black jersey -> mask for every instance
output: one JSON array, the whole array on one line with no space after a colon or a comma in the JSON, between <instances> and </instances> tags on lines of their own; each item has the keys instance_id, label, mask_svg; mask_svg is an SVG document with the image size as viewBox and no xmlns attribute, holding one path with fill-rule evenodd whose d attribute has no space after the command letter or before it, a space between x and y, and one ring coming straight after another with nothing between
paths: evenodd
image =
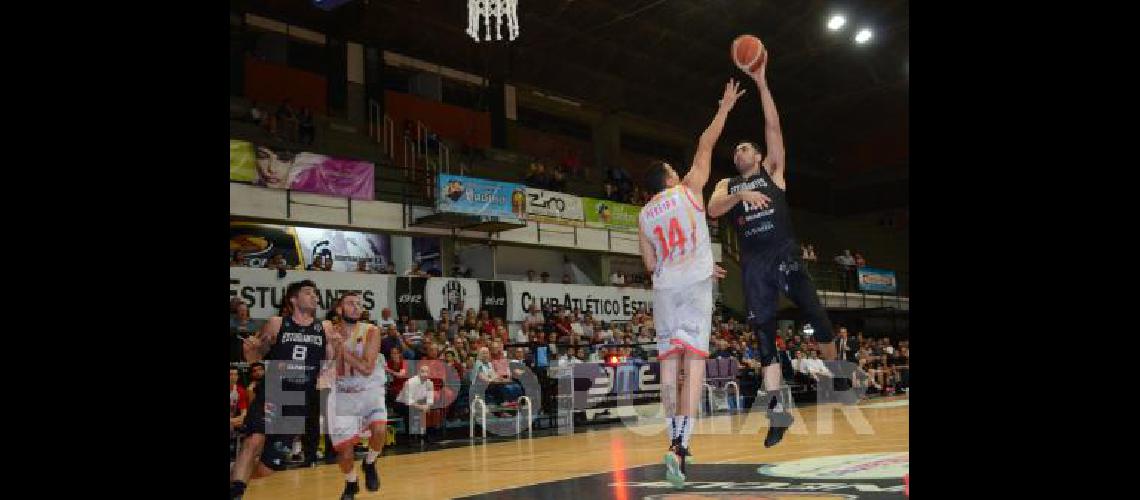
<instances>
[{"instance_id":1,"label":"black jersey","mask_svg":"<svg viewBox=\"0 0 1140 500\"><path fill-rule=\"evenodd\" d=\"M321 321L315 318L309 326L302 326L293 321L291 317L284 317L275 341L264 358L276 364L279 372L288 383L308 386L315 386L323 361L326 356L326 337Z\"/></svg>"},{"instance_id":2,"label":"black jersey","mask_svg":"<svg viewBox=\"0 0 1140 500\"><path fill-rule=\"evenodd\" d=\"M734 194L742 190L750 190L760 192L772 200L765 209L738 203L733 206L727 214L729 222L734 225L739 239L741 252L745 258L795 247L794 238L789 210L784 190L777 187L766 170L761 167L757 173L749 177L737 176L730 179L728 185L728 194Z\"/></svg>"}]
</instances>

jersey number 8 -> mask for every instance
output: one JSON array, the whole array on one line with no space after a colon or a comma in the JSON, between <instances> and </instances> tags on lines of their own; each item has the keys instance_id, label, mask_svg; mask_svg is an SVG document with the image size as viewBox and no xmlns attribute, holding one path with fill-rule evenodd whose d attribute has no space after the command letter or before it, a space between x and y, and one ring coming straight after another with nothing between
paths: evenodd
<instances>
[{"instance_id":1,"label":"jersey number 8","mask_svg":"<svg viewBox=\"0 0 1140 500\"><path fill-rule=\"evenodd\" d=\"M302 345L298 345L293 348L292 359L295 360L302 361L306 360L307 350L307 346Z\"/></svg>"}]
</instances>

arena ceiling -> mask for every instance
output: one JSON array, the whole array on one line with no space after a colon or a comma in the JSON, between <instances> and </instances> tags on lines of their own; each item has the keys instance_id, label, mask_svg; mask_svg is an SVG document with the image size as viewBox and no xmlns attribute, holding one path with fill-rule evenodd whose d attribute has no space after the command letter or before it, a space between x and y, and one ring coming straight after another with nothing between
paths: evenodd
<instances>
[{"instance_id":1,"label":"arena ceiling","mask_svg":"<svg viewBox=\"0 0 1140 500\"><path fill-rule=\"evenodd\" d=\"M309 26L480 75L497 75L616 111L630 112L698 135L712 115L725 79L744 76L729 61L729 46L737 34L752 33L763 39L770 52L769 81L781 115L791 161L800 161L839 184L859 185L864 177L905 178L907 169L909 4L907 0L881 0L844 3L812 0L519 0L520 36L515 42L475 43L466 33L466 2L461 0L357 0L327 13L315 8L309 0L260 0L239 2L251 11L277 14L288 22ZM727 141L759 137L759 102L753 90L739 102L722 137ZM828 32L825 22L833 12L844 12L849 22L842 33ZM857 46L852 40L855 30L866 25L874 30L872 42Z\"/></svg>"}]
</instances>

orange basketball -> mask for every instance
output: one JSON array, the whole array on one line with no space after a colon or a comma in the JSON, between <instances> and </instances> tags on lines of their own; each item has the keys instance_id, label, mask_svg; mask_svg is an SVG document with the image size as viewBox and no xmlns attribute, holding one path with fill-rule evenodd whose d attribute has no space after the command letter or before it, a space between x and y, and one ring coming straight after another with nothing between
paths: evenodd
<instances>
[{"instance_id":1,"label":"orange basketball","mask_svg":"<svg viewBox=\"0 0 1140 500\"><path fill-rule=\"evenodd\" d=\"M758 70L766 57L766 51L760 39L752 35L745 34L737 37L732 43L731 53L734 64L743 71L750 74Z\"/></svg>"}]
</instances>

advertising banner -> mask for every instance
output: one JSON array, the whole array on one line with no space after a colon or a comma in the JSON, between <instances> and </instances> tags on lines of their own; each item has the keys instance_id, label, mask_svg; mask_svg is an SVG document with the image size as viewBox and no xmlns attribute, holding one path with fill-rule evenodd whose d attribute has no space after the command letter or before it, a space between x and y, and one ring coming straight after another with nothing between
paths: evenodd
<instances>
[{"instance_id":1,"label":"advertising banner","mask_svg":"<svg viewBox=\"0 0 1140 500\"><path fill-rule=\"evenodd\" d=\"M253 144L247 141L234 140L230 140L230 172L229 176L230 180L244 182L254 182L257 178Z\"/></svg>"},{"instance_id":2,"label":"advertising banner","mask_svg":"<svg viewBox=\"0 0 1140 500\"><path fill-rule=\"evenodd\" d=\"M638 227L638 217L641 207L639 206L586 197L582 197L582 201L586 227L605 228L632 232L636 232Z\"/></svg>"},{"instance_id":3,"label":"advertising banner","mask_svg":"<svg viewBox=\"0 0 1140 500\"><path fill-rule=\"evenodd\" d=\"M291 283L307 279L312 280L318 287L319 304L317 314L317 318L323 318L332 302L349 290L360 294L365 309L369 311L372 318L380 318L379 312L390 303L390 290L394 276L384 275L311 271L288 271L284 278L279 278L277 270L240 267L230 267L230 298L238 297L245 301L250 309L250 317L258 319L264 319L278 314L287 286Z\"/></svg>"},{"instance_id":4,"label":"advertising banner","mask_svg":"<svg viewBox=\"0 0 1140 500\"><path fill-rule=\"evenodd\" d=\"M640 306L652 309L652 290L633 288L548 283L520 282L507 282L507 290L509 298L508 321L522 321L531 304L537 304L540 309L547 303L570 308L578 307L584 312L590 312L595 319L602 321L629 321Z\"/></svg>"},{"instance_id":5,"label":"advertising banner","mask_svg":"<svg viewBox=\"0 0 1140 500\"><path fill-rule=\"evenodd\" d=\"M256 184L267 187L367 200L374 200L374 166L371 162L338 158L307 152L294 153L286 150L277 150L261 145L255 145ZM231 148L231 165L233 161L233 153Z\"/></svg>"},{"instance_id":6,"label":"advertising banner","mask_svg":"<svg viewBox=\"0 0 1140 500\"><path fill-rule=\"evenodd\" d=\"M526 188L526 195L527 199L526 212L529 219L541 221L570 224L575 225L583 222L584 218L582 198L564 193L531 188Z\"/></svg>"},{"instance_id":7,"label":"advertising banner","mask_svg":"<svg viewBox=\"0 0 1140 500\"><path fill-rule=\"evenodd\" d=\"M230 229L230 253L239 252L246 257L249 267L262 267L277 254L282 254L290 268L295 268L301 265L301 252L293 227L275 225L239 222L232 222Z\"/></svg>"},{"instance_id":8,"label":"advertising banner","mask_svg":"<svg viewBox=\"0 0 1140 500\"><path fill-rule=\"evenodd\" d=\"M894 271L864 267L859 267L857 271L859 286L860 290L868 292L893 293L897 293L897 283Z\"/></svg>"},{"instance_id":9,"label":"advertising banner","mask_svg":"<svg viewBox=\"0 0 1140 500\"><path fill-rule=\"evenodd\" d=\"M437 210L441 211L513 219L520 219L526 216L526 198L525 187L520 184L501 182L447 174L438 174Z\"/></svg>"},{"instance_id":10,"label":"advertising banner","mask_svg":"<svg viewBox=\"0 0 1140 500\"><path fill-rule=\"evenodd\" d=\"M385 268L391 261L390 235L318 228L297 227L294 229L300 244L305 267L311 266L319 255L329 258L334 262L331 271L357 272L359 261L367 261L370 271Z\"/></svg>"}]
</instances>

